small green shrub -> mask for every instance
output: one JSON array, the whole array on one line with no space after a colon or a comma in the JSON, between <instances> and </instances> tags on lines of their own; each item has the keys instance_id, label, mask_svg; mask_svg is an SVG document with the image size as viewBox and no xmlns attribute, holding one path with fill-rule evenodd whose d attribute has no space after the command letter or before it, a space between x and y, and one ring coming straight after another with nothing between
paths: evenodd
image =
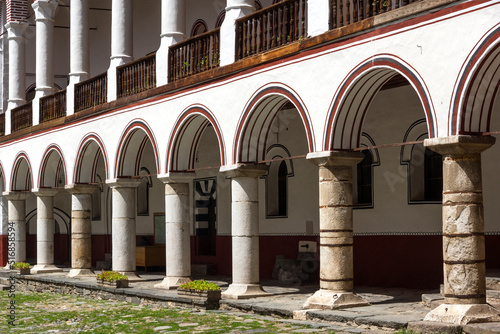
<instances>
[{"instance_id":1,"label":"small green shrub","mask_svg":"<svg viewBox=\"0 0 500 334\"><path fill-rule=\"evenodd\" d=\"M25 269L33 267L28 263L22 262L17 262L12 265L11 264L11 268L16 269Z\"/></svg>"},{"instance_id":2,"label":"small green shrub","mask_svg":"<svg viewBox=\"0 0 500 334\"><path fill-rule=\"evenodd\" d=\"M210 282L208 282L202 279L203 280L197 280L186 283L179 286L180 289L190 290L201 291L215 291L220 290L220 288L217 284Z\"/></svg>"},{"instance_id":3,"label":"small green shrub","mask_svg":"<svg viewBox=\"0 0 500 334\"><path fill-rule=\"evenodd\" d=\"M115 271L102 271L101 273L96 275L96 279L100 280L104 280L110 282L118 281L123 280L128 280L128 277Z\"/></svg>"}]
</instances>

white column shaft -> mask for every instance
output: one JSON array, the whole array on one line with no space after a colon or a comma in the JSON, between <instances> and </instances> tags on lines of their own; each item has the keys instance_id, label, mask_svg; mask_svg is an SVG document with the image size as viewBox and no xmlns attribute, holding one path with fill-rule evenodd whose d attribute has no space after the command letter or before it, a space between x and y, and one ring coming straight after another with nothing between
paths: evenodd
<instances>
[{"instance_id":1,"label":"white column shaft","mask_svg":"<svg viewBox=\"0 0 500 334\"><path fill-rule=\"evenodd\" d=\"M250 14L255 10L255 2L252 0L227 0L226 13L224 21L222 24L220 32L220 65L223 66L229 64L234 63L235 59L236 35L236 25L235 23L237 19Z\"/></svg>"},{"instance_id":2,"label":"white column shaft","mask_svg":"<svg viewBox=\"0 0 500 334\"><path fill-rule=\"evenodd\" d=\"M55 227L53 210L54 204L54 196L38 196L37 199L37 265L52 265L54 262L54 231Z\"/></svg>"},{"instance_id":3,"label":"white column shaft","mask_svg":"<svg viewBox=\"0 0 500 334\"><path fill-rule=\"evenodd\" d=\"M313 1L309 1L307 4L308 8L307 9L308 18L307 23L308 28L307 29L309 36L316 36L328 31L329 29L329 21L330 7L329 0L317 0Z\"/></svg>"},{"instance_id":4,"label":"white column shaft","mask_svg":"<svg viewBox=\"0 0 500 334\"><path fill-rule=\"evenodd\" d=\"M134 272L136 269L136 260L135 256L136 246L136 232L135 209L136 204L135 197L135 188L131 187L117 187L112 190L112 251L112 267L114 271L123 272Z\"/></svg>"},{"instance_id":5,"label":"white column shaft","mask_svg":"<svg viewBox=\"0 0 500 334\"><path fill-rule=\"evenodd\" d=\"M166 277L189 277L191 273L190 260L190 226L189 203L189 184L185 183L167 183L165 186L165 202L166 244Z\"/></svg>"},{"instance_id":6,"label":"white column shaft","mask_svg":"<svg viewBox=\"0 0 500 334\"><path fill-rule=\"evenodd\" d=\"M186 23L186 5L184 0L162 0L161 5L161 19L162 23L161 28L161 37L160 46L156 54L157 86L168 84L168 56L169 46L173 45L180 42L185 39L186 35L185 31Z\"/></svg>"}]
</instances>

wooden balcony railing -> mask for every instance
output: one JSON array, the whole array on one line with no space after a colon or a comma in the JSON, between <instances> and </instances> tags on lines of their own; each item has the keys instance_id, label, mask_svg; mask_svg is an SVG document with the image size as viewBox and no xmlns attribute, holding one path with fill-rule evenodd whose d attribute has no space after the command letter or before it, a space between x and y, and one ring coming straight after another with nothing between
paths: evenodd
<instances>
[{"instance_id":1,"label":"wooden balcony railing","mask_svg":"<svg viewBox=\"0 0 500 334\"><path fill-rule=\"evenodd\" d=\"M106 72L99 75L88 80L82 82L75 85L75 113L107 102L107 72Z\"/></svg>"},{"instance_id":2,"label":"wooden balcony railing","mask_svg":"<svg viewBox=\"0 0 500 334\"><path fill-rule=\"evenodd\" d=\"M156 87L156 53L152 54L121 66L117 67L117 95L119 98L136 94L150 89Z\"/></svg>"},{"instance_id":3,"label":"wooden balcony railing","mask_svg":"<svg viewBox=\"0 0 500 334\"><path fill-rule=\"evenodd\" d=\"M5 134L5 113L1 113L3 114L0 114L0 136L4 136Z\"/></svg>"},{"instance_id":4,"label":"wooden balcony railing","mask_svg":"<svg viewBox=\"0 0 500 334\"><path fill-rule=\"evenodd\" d=\"M12 109L11 114L11 132L13 132L32 126L32 101L25 104L16 108Z\"/></svg>"},{"instance_id":5,"label":"wooden balcony railing","mask_svg":"<svg viewBox=\"0 0 500 334\"><path fill-rule=\"evenodd\" d=\"M286 0L255 12L236 21L236 39L237 43L236 50L236 56L237 60L259 53L279 47L301 39L307 37L307 0Z\"/></svg>"},{"instance_id":6,"label":"wooden balcony railing","mask_svg":"<svg viewBox=\"0 0 500 334\"><path fill-rule=\"evenodd\" d=\"M39 118L41 123L54 119L66 116L66 90L64 89L48 96L40 98L40 113Z\"/></svg>"},{"instance_id":7,"label":"wooden balcony railing","mask_svg":"<svg viewBox=\"0 0 500 334\"><path fill-rule=\"evenodd\" d=\"M378 15L397 8L403 7L411 3L422 0L330 0L330 29L339 28L354 23L358 22L364 19Z\"/></svg>"},{"instance_id":8,"label":"wooden balcony railing","mask_svg":"<svg viewBox=\"0 0 500 334\"><path fill-rule=\"evenodd\" d=\"M217 28L208 32L195 36L175 45L170 46L169 59L169 81L172 82L179 79L209 70L213 68L219 67L220 53L220 29Z\"/></svg>"}]
</instances>

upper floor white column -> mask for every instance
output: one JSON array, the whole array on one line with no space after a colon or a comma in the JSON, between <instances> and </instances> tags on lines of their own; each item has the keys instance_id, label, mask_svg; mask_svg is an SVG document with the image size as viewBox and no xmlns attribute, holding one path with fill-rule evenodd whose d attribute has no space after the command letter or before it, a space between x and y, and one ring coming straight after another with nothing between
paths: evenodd
<instances>
[{"instance_id":1,"label":"upper floor white column","mask_svg":"<svg viewBox=\"0 0 500 334\"><path fill-rule=\"evenodd\" d=\"M67 115L70 115L74 113L74 85L80 82L89 79L90 75L89 29L89 25L88 21L89 17L89 7L88 0L72 0L70 4L70 63L69 84L67 88Z\"/></svg>"},{"instance_id":2,"label":"upper floor white column","mask_svg":"<svg viewBox=\"0 0 500 334\"><path fill-rule=\"evenodd\" d=\"M161 39L160 46L156 54L157 87L168 83L168 56L169 46L176 44L182 41L186 38L186 6L184 0L162 0L161 5Z\"/></svg>"},{"instance_id":3,"label":"upper floor white column","mask_svg":"<svg viewBox=\"0 0 500 334\"><path fill-rule=\"evenodd\" d=\"M6 24L6 28L8 33L9 47L9 82L8 109L5 115L5 134L11 134L11 110L26 103L25 96L25 77L26 73L25 64L25 32L28 24L24 22L19 22L13 21Z\"/></svg>"},{"instance_id":4,"label":"upper floor white column","mask_svg":"<svg viewBox=\"0 0 500 334\"><path fill-rule=\"evenodd\" d=\"M132 0L112 0L111 38L111 59L110 66L108 70L108 101L116 100L117 96L117 90L116 67L120 66L133 60L133 13Z\"/></svg>"},{"instance_id":5,"label":"upper floor white column","mask_svg":"<svg viewBox=\"0 0 500 334\"><path fill-rule=\"evenodd\" d=\"M54 17L57 4L56 0L38 0L32 4L36 20L36 92L33 102L33 125L39 124L39 99L44 96L51 95L54 91L54 40Z\"/></svg>"},{"instance_id":6,"label":"upper floor white column","mask_svg":"<svg viewBox=\"0 0 500 334\"><path fill-rule=\"evenodd\" d=\"M222 66L233 63L235 60L236 36L236 20L252 13L255 9L255 4L254 0L227 0L226 11L224 22L222 24L220 32L220 66Z\"/></svg>"},{"instance_id":7,"label":"upper floor white column","mask_svg":"<svg viewBox=\"0 0 500 334\"><path fill-rule=\"evenodd\" d=\"M317 0L313 1L308 1L307 6L308 6L307 11L308 18L307 23L307 30L309 36L316 36L328 31L329 29L329 17L330 11L329 4L329 0Z\"/></svg>"}]
</instances>

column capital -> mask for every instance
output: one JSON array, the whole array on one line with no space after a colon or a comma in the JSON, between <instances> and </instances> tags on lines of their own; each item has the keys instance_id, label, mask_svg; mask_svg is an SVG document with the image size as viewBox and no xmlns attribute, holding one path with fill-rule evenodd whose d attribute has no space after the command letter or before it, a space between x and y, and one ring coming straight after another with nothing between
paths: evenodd
<instances>
[{"instance_id":1,"label":"column capital","mask_svg":"<svg viewBox=\"0 0 500 334\"><path fill-rule=\"evenodd\" d=\"M255 2L251 0L227 0L226 11L233 9L240 9L247 8L252 10L253 12L255 9Z\"/></svg>"},{"instance_id":2,"label":"column capital","mask_svg":"<svg viewBox=\"0 0 500 334\"><path fill-rule=\"evenodd\" d=\"M91 194L96 190L98 189L97 185L93 184L70 184L65 186L65 189L71 193L72 194Z\"/></svg>"},{"instance_id":3,"label":"column capital","mask_svg":"<svg viewBox=\"0 0 500 334\"><path fill-rule=\"evenodd\" d=\"M437 138L425 139L424 146L444 156L456 156L472 154L479 154L492 146L495 142L496 138L489 136L456 135L456 136L441 137Z\"/></svg>"},{"instance_id":4,"label":"column capital","mask_svg":"<svg viewBox=\"0 0 500 334\"><path fill-rule=\"evenodd\" d=\"M55 196L60 190L61 189L51 188L33 188L31 192L35 195L39 197L44 197Z\"/></svg>"},{"instance_id":5,"label":"column capital","mask_svg":"<svg viewBox=\"0 0 500 334\"><path fill-rule=\"evenodd\" d=\"M307 154L307 159L311 162L315 164L320 167L348 167L356 165L364 159L364 155L360 152L352 151L322 151L320 152L314 152Z\"/></svg>"},{"instance_id":6,"label":"column capital","mask_svg":"<svg viewBox=\"0 0 500 334\"><path fill-rule=\"evenodd\" d=\"M54 0L36 0L32 5L33 10L34 8L36 22L37 21L46 20L54 21L54 19L55 11L58 5L56 1Z\"/></svg>"},{"instance_id":7,"label":"column capital","mask_svg":"<svg viewBox=\"0 0 500 334\"><path fill-rule=\"evenodd\" d=\"M109 187L114 188L134 188L138 187L141 182L141 178L114 178L116 179L112 179L106 180L106 183Z\"/></svg>"},{"instance_id":8,"label":"column capital","mask_svg":"<svg viewBox=\"0 0 500 334\"><path fill-rule=\"evenodd\" d=\"M24 33L28 26L28 23L24 22L11 21L6 24L5 27L7 29L8 33L8 39L23 39L25 38Z\"/></svg>"},{"instance_id":9,"label":"column capital","mask_svg":"<svg viewBox=\"0 0 500 334\"><path fill-rule=\"evenodd\" d=\"M238 164L222 166L220 169L220 172L225 174L228 178L243 177L248 177L257 178L267 174L269 166L264 164L250 164L236 163Z\"/></svg>"},{"instance_id":10,"label":"column capital","mask_svg":"<svg viewBox=\"0 0 500 334\"><path fill-rule=\"evenodd\" d=\"M164 183L189 183L196 177L196 173L194 172L171 172L157 177L157 178Z\"/></svg>"},{"instance_id":11,"label":"column capital","mask_svg":"<svg viewBox=\"0 0 500 334\"><path fill-rule=\"evenodd\" d=\"M31 192L27 191L7 191L2 193L3 197L4 197L9 200L24 200L31 196Z\"/></svg>"}]
</instances>

